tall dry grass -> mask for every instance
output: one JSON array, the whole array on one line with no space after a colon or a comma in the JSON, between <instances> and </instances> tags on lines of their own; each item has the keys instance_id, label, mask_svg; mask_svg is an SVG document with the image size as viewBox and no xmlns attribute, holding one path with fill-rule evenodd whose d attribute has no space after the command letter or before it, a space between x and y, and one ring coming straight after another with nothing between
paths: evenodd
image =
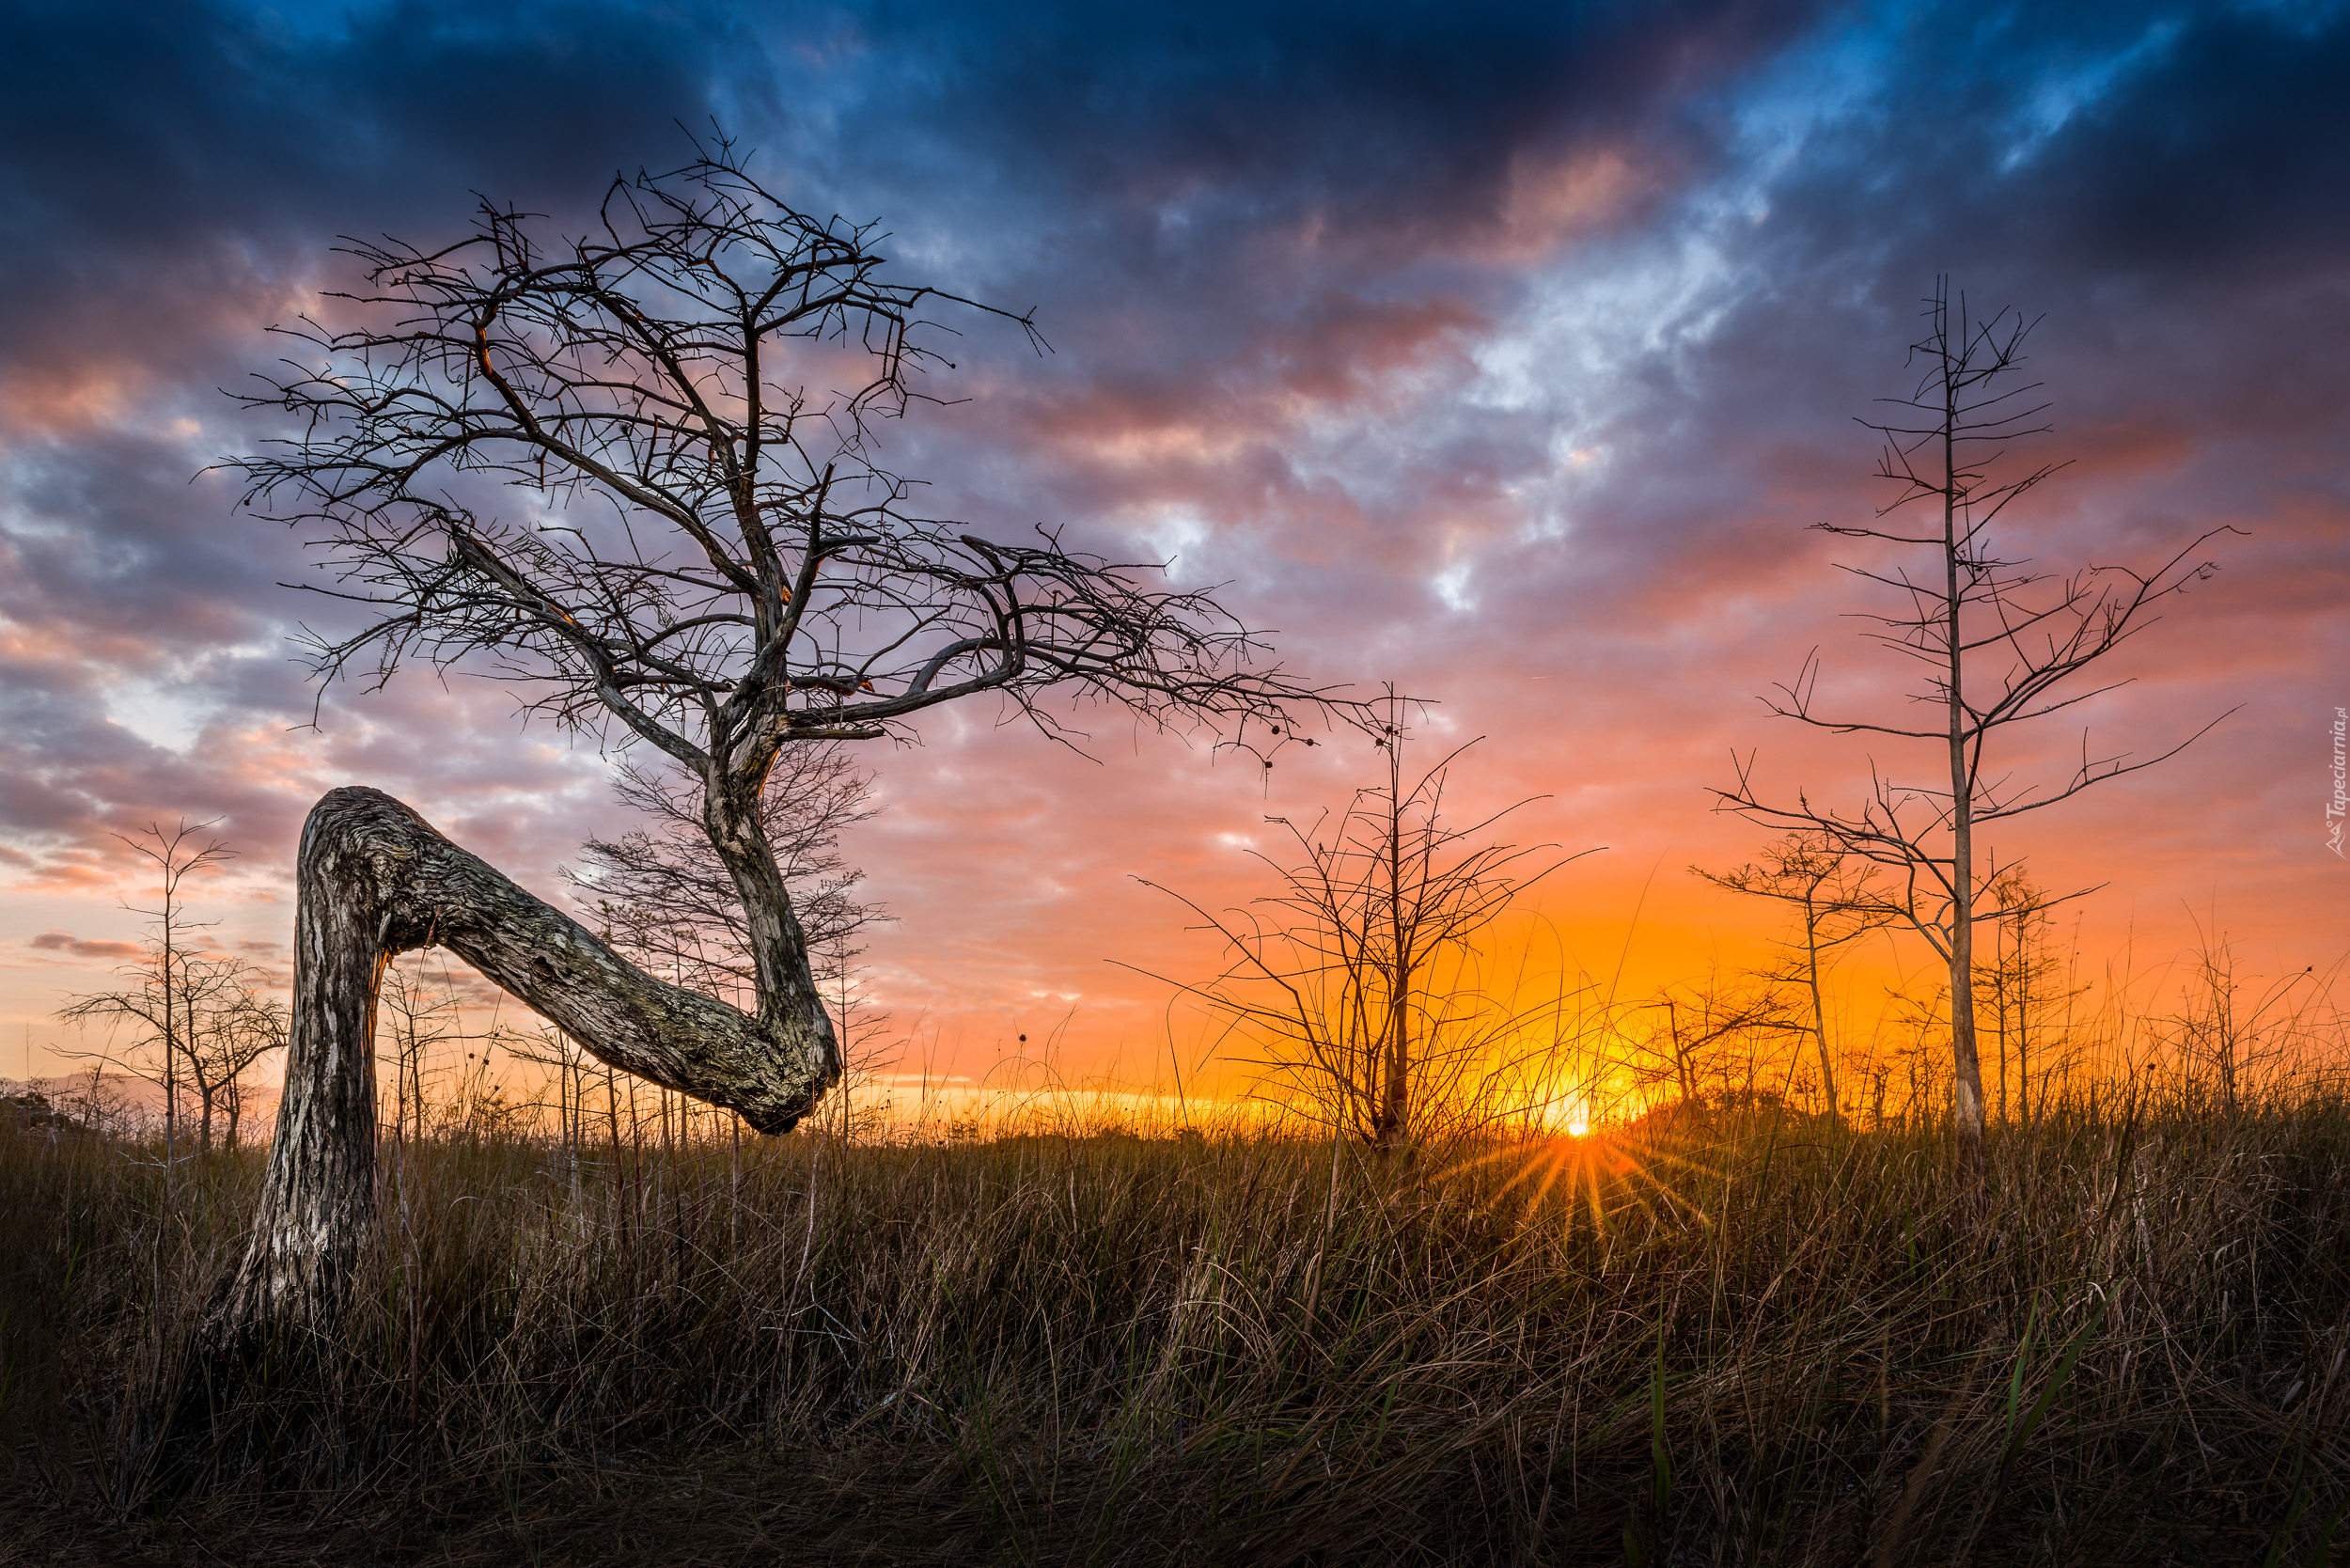
<instances>
[{"instance_id":1,"label":"tall dry grass","mask_svg":"<svg viewBox=\"0 0 2350 1568\"><path fill-rule=\"evenodd\" d=\"M808 1139L572 1152L511 1136L411 1142L386 1162L383 1233L327 1372L328 1406L274 1428L258 1466L212 1494L117 1513L131 1406L162 1371L241 1237L258 1173L251 1154L162 1169L147 1147L0 1129L0 1361L8 1460L3 1560L301 1561L2280 1563L2319 1561L2350 1492L2342 1442L2350 1330L2350 1103L2307 1081L2229 1109L2142 1074L2051 1104L2038 1131L1996 1133L1981 1206L1959 1203L1936 1137L1759 1114L1664 1137L1468 1143L1400 1160L1276 1137L1038 1137L895 1148Z\"/></svg>"}]
</instances>

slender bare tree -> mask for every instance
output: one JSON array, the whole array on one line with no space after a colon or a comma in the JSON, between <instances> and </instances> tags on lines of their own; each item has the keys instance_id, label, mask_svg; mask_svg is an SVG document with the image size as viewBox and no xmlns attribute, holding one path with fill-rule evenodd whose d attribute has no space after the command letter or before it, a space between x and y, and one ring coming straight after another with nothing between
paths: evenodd
<instances>
[{"instance_id":1,"label":"slender bare tree","mask_svg":"<svg viewBox=\"0 0 2350 1568\"><path fill-rule=\"evenodd\" d=\"M70 1022L106 1025L109 1042L95 1058L154 1084L163 1093L166 1170L170 1169L187 1137L187 1104L195 1101L196 1150L211 1150L216 1115L227 1118L231 1145L242 1111L245 1074L265 1054L285 1044L282 1004L262 996L267 978L245 961L203 948L198 935L215 922L192 919L183 886L190 877L211 872L237 853L220 839L198 839L213 823L190 824L182 819L168 830L154 823L135 836L116 836L155 870L157 900L151 907L127 906L151 921L145 957L120 971L129 983L118 990L71 996L57 1015Z\"/></svg>"},{"instance_id":2,"label":"slender bare tree","mask_svg":"<svg viewBox=\"0 0 2350 1568\"><path fill-rule=\"evenodd\" d=\"M200 839L218 820L191 824L182 817L169 830L153 822L135 835L114 835L137 856L152 864L156 877L156 902L152 907L123 906L149 918L149 956L134 967L135 985L124 991L73 998L59 1016L83 1023L102 1017L117 1025L131 1021L152 1031L133 1047L156 1049L152 1080L164 1090L166 1170L181 1135L181 1098L191 1046L186 1011L210 990L217 976L189 969L190 937L213 922L190 920L181 888L188 877L209 874L238 854L224 839Z\"/></svg>"},{"instance_id":3,"label":"slender bare tree","mask_svg":"<svg viewBox=\"0 0 2350 1568\"><path fill-rule=\"evenodd\" d=\"M386 1033L393 1074L391 1135L396 1145L425 1137L427 1064L436 1046L459 1037L461 999L451 985L432 983L417 959L387 964L378 985L376 1015L379 1045Z\"/></svg>"},{"instance_id":4,"label":"slender bare tree","mask_svg":"<svg viewBox=\"0 0 2350 1568\"><path fill-rule=\"evenodd\" d=\"M200 1104L200 1145L209 1149L216 1117L222 1124L224 1148L236 1149L250 1090L249 1074L267 1057L286 1047L290 1038L290 1011L284 1002L262 992L268 977L246 964L231 959L225 962L234 978L219 990L220 1003L207 1013L198 1015L192 1032L191 1074Z\"/></svg>"},{"instance_id":5,"label":"slender bare tree","mask_svg":"<svg viewBox=\"0 0 2350 1568\"><path fill-rule=\"evenodd\" d=\"M2254 991L2252 975L2243 973L2226 933L2206 933L2182 988L2176 1011L2148 1019L2154 1041L2172 1053L2197 1090L2210 1094L2219 1109L2232 1118L2259 1096L2269 1074L2290 1067L2294 1056L2321 1037L2311 1027L2340 968L2340 960L2322 977L2311 967L2277 976Z\"/></svg>"},{"instance_id":6,"label":"slender bare tree","mask_svg":"<svg viewBox=\"0 0 2350 1568\"><path fill-rule=\"evenodd\" d=\"M1878 645L1923 666L1917 720L1827 713L1817 706L1818 653L1765 703L1773 713L1821 729L1913 745L1933 760L1919 773L1871 764L1871 790L1853 808L1816 805L1807 792L1766 796L1755 778L1752 755L1735 760L1735 784L1716 792L1717 807L1776 830L1812 835L1835 853L1875 863L1890 871L1875 910L1921 934L1949 967L1957 1155L1970 1180L1981 1172L1984 1108L1975 1028L1973 942L1982 892L2010 868L1977 844L1978 832L2170 758L2219 720L2150 758L2092 752L2084 730L2078 764L2053 779L2019 776L1994 745L2013 729L2065 712L2125 682L2102 678L2101 661L2158 619L2156 606L2217 569L2197 554L2228 527L2205 531L2149 572L2095 564L2060 577L1999 552L1993 525L2061 465L2010 471L2001 463L2014 441L2047 431L2039 384L2021 381L2024 343L2035 323L2010 310L1977 321L1943 280L1925 305L1926 332L1910 350L1922 373L1911 397L1884 400L1900 412L1881 421L1860 421L1882 440L1877 475L1893 492L1872 523L1814 525L1837 536L1889 546L1895 554L1842 569L1889 593L1893 608L1857 613Z\"/></svg>"},{"instance_id":7,"label":"slender bare tree","mask_svg":"<svg viewBox=\"0 0 2350 1568\"><path fill-rule=\"evenodd\" d=\"M2009 1115L2009 1062L2013 1060L2016 1118L2028 1128L2037 1128L2044 1112L2044 1098L2061 1062L2047 1058L2061 1055L2067 1043L2063 1025L2073 1001L2089 988L2070 983L2072 967L2065 955L2051 949L2056 929L2046 892L2021 866L2012 866L1982 891L1992 908L1991 957L1975 964L1976 995L1979 1008L1987 1000L1998 1075L1998 1116L2003 1122ZM2040 1100L2034 1098L2034 1069L2039 1072Z\"/></svg>"},{"instance_id":8,"label":"slender bare tree","mask_svg":"<svg viewBox=\"0 0 2350 1568\"><path fill-rule=\"evenodd\" d=\"M243 1113L247 1074L263 1058L287 1044L286 1004L264 995L268 977L240 958L191 949L183 925L173 949L159 938L150 942L150 958L127 971L133 983L121 990L76 996L57 1014L70 1023L105 1023L110 1035L105 1050L86 1054L155 1085L165 1092L167 1152L187 1141L185 1101L195 1101L195 1149L210 1152L216 1124L225 1120L227 1145L234 1148Z\"/></svg>"},{"instance_id":9,"label":"slender bare tree","mask_svg":"<svg viewBox=\"0 0 2350 1568\"><path fill-rule=\"evenodd\" d=\"M749 933L740 892L702 830L698 784L671 766L650 770L625 763L616 778L616 792L650 822L616 839L591 839L583 844L583 868L566 874L603 935L638 965L739 1007L755 993ZM844 742L788 747L778 758L762 796L762 825L801 921L816 977L831 1013L842 1071L822 1110L827 1129L848 1127L848 1111L837 1102L870 1082L891 1054L886 1014L872 1005L863 984L864 933L892 917L879 905L857 895L865 873L849 864L838 843L842 831L875 815L873 775L860 768Z\"/></svg>"},{"instance_id":10,"label":"slender bare tree","mask_svg":"<svg viewBox=\"0 0 2350 1568\"><path fill-rule=\"evenodd\" d=\"M448 243L352 243L366 286L329 297L339 325L306 319L283 330L292 353L244 402L284 419L288 433L236 460L249 508L303 530L324 575L309 586L339 619L308 641L316 675L378 683L415 660L509 681L529 712L617 744L648 746L695 780L702 829L740 896L753 985L745 1011L655 979L377 791L346 787L321 799L305 828L299 860L294 1026L286 1093L249 1253L208 1318L199 1365L233 1367L272 1325L329 1326L374 1210L371 1002L386 953L445 945L606 1062L783 1133L804 1117L839 1072L839 1053L761 807L778 756L791 746L893 736L938 704L990 696L1074 745L1070 711L1045 696L1103 699L1159 724L1206 724L1245 746L1324 696L1258 662L1263 644L1206 592L1156 587L1153 568L1083 553L1041 525L1024 539L995 538L916 510L916 486L880 463L875 427L924 400L947 311L1034 334L1029 321L890 276L873 230L797 212L760 185L724 141L675 172L615 180L588 231L564 237L535 216L485 203L471 232Z\"/></svg>"}]
</instances>

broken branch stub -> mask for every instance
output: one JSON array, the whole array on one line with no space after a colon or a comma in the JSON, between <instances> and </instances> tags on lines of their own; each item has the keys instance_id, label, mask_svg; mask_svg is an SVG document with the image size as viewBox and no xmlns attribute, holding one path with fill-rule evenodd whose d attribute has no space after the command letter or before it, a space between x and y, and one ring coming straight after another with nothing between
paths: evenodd
<instances>
[{"instance_id":1,"label":"broken branch stub","mask_svg":"<svg viewBox=\"0 0 2350 1568\"><path fill-rule=\"evenodd\" d=\"M808 985L798 1016L770 1006L756 1016L655 979L624 961L588 931L440 834L407 806L374 789L346 786L322 796L306 823L299 852L294 1020L284 1096L249 1250L207 1316L204 1336L220 1351L268 1326L328 1328L373 1215L376 1125L372 1038L377 985L395 954L428 946L446 947L614 1067L709 1103L732 1108L761 1133L787 1133L839 1075L834 1029Z\"/></svg>"}]
</instances>

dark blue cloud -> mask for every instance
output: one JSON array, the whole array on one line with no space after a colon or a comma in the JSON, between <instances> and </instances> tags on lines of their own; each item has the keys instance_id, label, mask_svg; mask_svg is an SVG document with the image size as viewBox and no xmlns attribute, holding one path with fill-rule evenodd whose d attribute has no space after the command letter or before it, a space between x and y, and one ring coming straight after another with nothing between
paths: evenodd
<instances>
[{"instance_id":1,"label":"dark blue cloud","mask_svg":"<svg viewBox=\"0 0 2350 1568\"><path fill-rule=\"evenodd\" d=\"M583 212L614 171L682 154L677 121L697 125L752 55L730 49L724 18L673 8L556 4L491 8L417 3L355 8L331 30L296 35L268 12L192 2L169 5L15 5L0 10L0 135L9 149L0 182L0 378L97 358L147 360L160 397L203 398L223 368L223 339L279 312L338 234L446 230L462 219L476 191L498 200Z\"/></svg>"},{"instance_id":2,"label":"dark blue cloud","mask_svg":"<svg viewBox=\"0 0 2350 1568\"><path fill-rule=\"evenodd\" d=\"M2338 9L2320 24L2285 12L2244 9L2185 18L2145 69L2132 73L2060 137L2024 189L2066 257L2100 270L2264 283L2316 268L2338 282L2350 221L2350 18Z\"/></svg>"},{"instance_id":3,"label":"dark blue cloud","mask_svg":"<svg viewBox=\"0 0 2350 1568\"><path fill-rule=\"evenodd\" d=\"M324 222L366 227L443 207L471 187L511 198L570 198L600 175L674 153L674 120L698 123L743 59L728 47L732 24L712 10L619 4L533 4L491 8L419 2L354 7L330 30L297 35L268 11L200 2L159 5L11 5L0 17L9 47L0 56L0 125L11 146L4 207L14 238L56 238L150 254L193 232L237 234L281 224L306 243Z\"/></svg>"},{"instance_id":4,"label":"dark blue cloud","mask_svg":"<svg viewBox=\"0 0 2350 1568\"><path fill-rule=\"evenodd\" d=\"M1379 233L1487 224L1512 156L1525 148L1637 128L1659 135L1684 132L1682 95L1709 87L1786 38L1817 8L1741 0L1690 0L1662 5L1204 5L1177 8L1045 5L985 12L879 5L853 17L854 56L870 83L844 118L839 151L887 165L892 142L907 138L953 164L989 163L1077 201L1163 201L1198 186L1253 191L1267 202L1322 201L1342 222Z\"/></svg>"},{"instance_id":5,"label":"dark blue cloud","mask_svg":"<svg viewBox=\"0 0 2350 1568\"><path fill-rule=\"evenodd\" d=\"M2303 15L2281 8L1920 7L1871 39L1867 88L1818 112L1791 167L1768 184L1774 237L1793 248L1777 266L1836 265L1904 277L1950 270L1995 275L2006 287L2044 278L2057 286L2126 279L2188 290L2217 284L2273 288L2318 271L2337 277L2350 216L2338 193L2350 186L2350 96L2341 89L2350 60L2350 11Z\"/></svg>"}]
</instances>

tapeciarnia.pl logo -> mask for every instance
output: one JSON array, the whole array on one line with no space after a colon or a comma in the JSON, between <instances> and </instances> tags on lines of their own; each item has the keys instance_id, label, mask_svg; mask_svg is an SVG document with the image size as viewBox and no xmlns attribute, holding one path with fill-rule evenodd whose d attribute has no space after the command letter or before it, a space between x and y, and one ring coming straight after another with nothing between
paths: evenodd
<instances>
[{"instance_id":1,"label":"tapeciarnia.pl logo","mask_svg":"<svg viewBox=\"0 0 2350 1568\"><path fill-rule=\"evenodd\" d=\"M2339 857L2346 858L2344 847L2345 816L2350 813L2350 795L2345 787L2350 781L2350 708L2337 706L2333 711L2330 733L2332 745L2331 762L2331 794L2326 808L2327 848Z\"/></svg>"}]
</instances>

